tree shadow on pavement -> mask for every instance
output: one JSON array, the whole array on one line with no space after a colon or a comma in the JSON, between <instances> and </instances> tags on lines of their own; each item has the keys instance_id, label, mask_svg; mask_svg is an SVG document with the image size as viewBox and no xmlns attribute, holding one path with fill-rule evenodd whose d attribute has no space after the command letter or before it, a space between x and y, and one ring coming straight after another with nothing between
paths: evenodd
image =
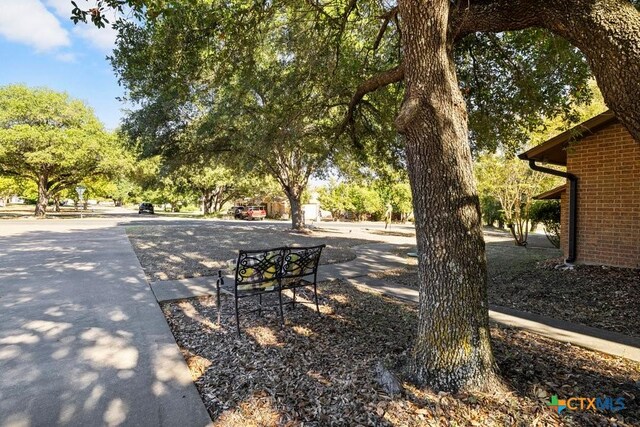
<instances>
[{"instance_id":1,"label":"tree shadow on pavement","mask_svg":"<svg viewBox=\"0 0 640 427\"><path fill-rule=\"evenodd\" d=\"M0 390L0 425L117 425L121 424L142 425L184 422L188 425L205 425L208 419L191 381L183 360L126 237L120 228L64 230L58 231L29 231L0 238Z\"/></svg>"}]
</instances>

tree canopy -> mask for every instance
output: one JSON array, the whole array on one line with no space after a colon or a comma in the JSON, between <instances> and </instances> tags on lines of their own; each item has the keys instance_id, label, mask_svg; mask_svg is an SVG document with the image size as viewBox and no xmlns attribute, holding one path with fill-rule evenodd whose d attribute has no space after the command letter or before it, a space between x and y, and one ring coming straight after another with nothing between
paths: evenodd
<instances>
[{"instance_id":1,"label":"tree canopy","mask_svg":"<svg viewBox=\"0 0 640 427\"><path fill-rule=\"evenodd\" d=\"M79 183L87 177L117 173L119 164L123 158L121 147L115 137L107 133L90 108L80 101L71 99L67 94L59 93L46 89L33 89L19 84L0 88L0 175L8 176L33 181L38 187L38 203L36 207L36 215L44 215L49 198L62 191Z\"/></svg>"}]
</instances>

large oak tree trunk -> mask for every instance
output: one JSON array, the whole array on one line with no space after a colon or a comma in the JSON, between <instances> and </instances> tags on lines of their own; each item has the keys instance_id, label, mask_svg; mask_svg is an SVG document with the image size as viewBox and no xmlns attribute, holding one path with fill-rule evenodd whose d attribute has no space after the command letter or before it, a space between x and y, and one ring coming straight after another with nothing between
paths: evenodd
<instances>
[{"instance_id":1,"label":"large oak tree trunk","mask_svg":"<svg viewBox=\"0 0 640 427\"><path fill-rule=\"evenodd\" d=\"M291 210L292 229L297 230L301 230L304 228L302 208L301 195L291 192L287 192Z\"/></svg>"},{"instance_id":2,"label":"large oak tree trunk","mask_svg":"<svg viewBox=\"0 0 640 427\"><path fill-rule=\"evenodd\" d=\"M35 209L35 217L43 217L46 215L46 211L48 203L50 197L48 185L48 180L46 174L39 175L38 184L38 197Z\"/></svg>"},{"instance_id":3,"label":"large oak tree trunk","mask_svg":"<svg viewBox=\"0 0 640 427\"><path fill-rule=\"evenodd\" d=\"M472 171L472 160L468 140L467 117L465 103L459 89L452 56L452 44L447 35L449 0L400 0L399 7L402 21L406 92L404 103L396 123L405 140L409 174L412 188L418 250L420 291L418 331L412 355L411 370L417 381L439 390L453 391L484 386L494 376L494 365L489 334L485 250L481 227L479 203Z\"/></svg>"},{"instance_id":4,"label":"large oak tree trunk","mask_svg":"<svg viewBox=\"0 0 640 427\"><path fill-rule=\"evenodd\" d=\"M211 213L211 210L213 202L214 195L213 191L209 190L205 190L202 192L203 202L203 215L207 215Z\"/></svg>"}]
</instances>

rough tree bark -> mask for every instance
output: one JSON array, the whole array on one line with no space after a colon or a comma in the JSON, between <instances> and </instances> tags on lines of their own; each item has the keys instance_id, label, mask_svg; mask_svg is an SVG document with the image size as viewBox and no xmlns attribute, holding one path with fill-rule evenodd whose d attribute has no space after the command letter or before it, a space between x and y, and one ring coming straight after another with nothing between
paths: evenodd
<instances>
[{"instance_id":1,"label":"rough tree bark","mask_svg":"<svg viewBox=\"0 0 640 427\"><path fill-rule=\"evenodd\" d=\"M311 172L321 164L325 160L323 159L314 164L305 163L302 156L298 152L288 153L278 152L276 164L268 164L267 166L273 176L280 184L290 203L291 213L292 229L297 230L302 230L304 225L301 198L304 190L307 186Z\"/></svg>"},{"instance_id":2,"label":"rough tree bark","mask_svg":"<svg viewBox=\"0 0 640 427\"><path fill-rule=\"evenodd\" d=\"M46 174L40 174L38 177L38 183L37 181L38 189L38 197L34 213L36 217L43 217L46 215L46 211L48 203L50 197L49 190L49 185L48 178Z\"/></svg>"},{"instance_id":3,"label":"rough tree bark","mask_svg":"<svg viewBox=\"0 0 640 427\"><path fill-rule=\"evenodd\" d=\"M298 193L294 191L288 190L284 190L287 196L290 204L291 212L292 230L302 230L304 227L302 209L301 196L301 192Z\"/></svg>"},{"instance_id":4,"label":"rough tree bark","mask_svg":"<svg viewBox=\"0 0 640 427\"><path fill-rule=\"evenodd\" d=\"M228 201L224 196L227 191L227 186L218 186L211 188L201 188L199 189L201 193L203 201L203 214L205 215L217 212L221 209L223 204Z\"/></svg>"},{"instance_id":5,"label":"rough tree bark","mask_svg":"<svg viewBox=\"0 0 640 427\"><path fill-rule=\"evenodd\" d=\"M468 140L467 117L465 102L459 90L452 53L453 41L448 34L449 0L400 0L398 4L402 22L406 93L402 108L396 122L399 132L404 135L410 180L412 188L419 259L418 275L420 284L419 324L410 367L415 380L439 390L453 391L486 386L494 377L494 361L492 355L488 319L485 249L481 227L479 203L472 171L472 160Z\"/></svg>"},{"instance_id":6,"label":"rough tree bark","mask_svg":"<svg viewBox=\"0 0 640 427\"><path fill-rule=\"evenodd\" d=\"M202 190L203 204L203 215L207 215L211 213L211 209L212 207L214 194L212 190L206 189L207 190Z\"/></svg>"},{"instance_id":7,"label":"rough tree bark","mask_svg":"<svg viewBox=\"0 0 640 427\"><path fill-rule=\"evenodd\" d=\"M217 212L221 210L224 204L229 201L233 198L233 194L230 194L230 189L228 185L224 185L215 188L214 192L212 206L213 212Z\"/></svg>"}]
</instances>

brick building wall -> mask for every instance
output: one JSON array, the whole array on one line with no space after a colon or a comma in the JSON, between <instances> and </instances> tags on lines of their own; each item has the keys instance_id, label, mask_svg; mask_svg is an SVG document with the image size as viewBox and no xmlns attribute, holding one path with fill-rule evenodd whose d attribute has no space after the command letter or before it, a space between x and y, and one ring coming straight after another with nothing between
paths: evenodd
<instances>
[{"instance_id":1,"label":"brick building wall","mask_svg":"<svg viewBox=\"0 0 640 427\"><path fill-rule=\"evenodd\" d=\"M567 171L578 177L577 224L577 263L596 264L640 268L640 146L620 123L614 123L572 144L567 150ZM562 230L562 245L566 258L568 251L568 214L570 189L567 184L567 190L561 196L562 210L561 222Z\"/></svg>"}]
</instances>

